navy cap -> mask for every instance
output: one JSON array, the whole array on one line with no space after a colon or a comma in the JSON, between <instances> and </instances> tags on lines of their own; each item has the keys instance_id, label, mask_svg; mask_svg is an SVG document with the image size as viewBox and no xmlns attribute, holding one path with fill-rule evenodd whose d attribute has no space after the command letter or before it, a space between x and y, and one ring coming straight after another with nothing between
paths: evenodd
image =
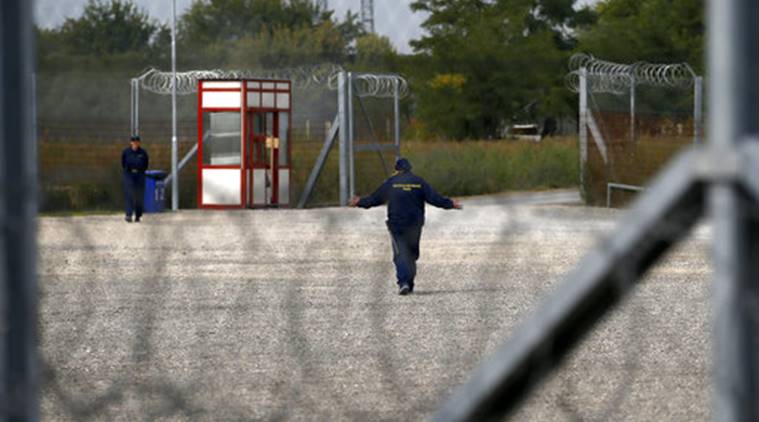
<instances>
[{"instance_id":1,"label":"navy cap","mask_svg":"<svg viewBox=\"0 0 759 422\"><path fill-rule=\"evenodd\" d=\"M130 141L141 141L140 136L136 135L132 136L131 135Z\"/></svg>"},{"instance_id":2,"label":"navy cap","mask_svg":"<svg viewBox=\"0 0 759 422\"><path fill-rule=\"evenodd\" d=\"M402 171L409 171L413 168L411 164L407 159L403 158L399 158L396 162L395 166L395 170Z\"/></svg>"}]
</instances>

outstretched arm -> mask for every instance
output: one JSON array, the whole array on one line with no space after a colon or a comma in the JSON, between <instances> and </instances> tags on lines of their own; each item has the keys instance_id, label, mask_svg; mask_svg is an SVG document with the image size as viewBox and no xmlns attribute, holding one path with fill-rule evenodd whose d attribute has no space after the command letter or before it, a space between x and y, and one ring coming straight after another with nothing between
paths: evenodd
<instances>
[{"instance_id":1,"label":"outstretched arm","mask_svg":"<svg viewBox=\"0 0 759 422\"><path fill-rule=\"evenodd\" d=\"M426 182L424 182L423 186L425 197L425 201L436 207L447 209L461 209L463 208L461 204L458 200L452 200L443 196L438 193Z\"/></svg>"},{"instance_id":2,"label":"outstretched arm","mask_svg":"<svg viewBox=\"0 0 759 422\"><path fill-rule=\"evenodd\" d=\"M349 206L354 207L369 208L380 205L384 204L387 200L387 191L389 187L388 183L384 182L375 192L368 196L362 198L357 196L352 198L349 202Z\"/></svg>"}]
</instances>

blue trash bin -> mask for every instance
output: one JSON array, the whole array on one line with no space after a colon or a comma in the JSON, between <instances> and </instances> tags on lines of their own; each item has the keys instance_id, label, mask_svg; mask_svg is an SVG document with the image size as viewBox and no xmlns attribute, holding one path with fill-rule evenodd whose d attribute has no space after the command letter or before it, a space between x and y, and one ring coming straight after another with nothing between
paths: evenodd
<instances>
[{"instance_id":1,"label":"blue trash bin","mask_svg":"<svg viewBox=\"0 0 759 422\"><path fill-rule=\"evenodd\" d=\"M164 180L167 176L167 172L160 170L149 170L145 172L145 180L144 203L143 205L145 213L156 213L164 211L164 193L165 189Z\"/></svg>"}]
</instances>

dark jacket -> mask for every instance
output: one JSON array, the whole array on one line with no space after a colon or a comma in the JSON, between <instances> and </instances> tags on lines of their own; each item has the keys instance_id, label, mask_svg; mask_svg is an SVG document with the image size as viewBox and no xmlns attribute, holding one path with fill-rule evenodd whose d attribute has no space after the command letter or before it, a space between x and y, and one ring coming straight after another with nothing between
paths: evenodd
<instances>
[{"instance_id":1,"label":"dark jacket","mask_svg":"<svg viewBox=\"0 0 759 422\"><path fill-rule=\"evenodd\" d=\"M361 198L357 206L364 208L368 208L388 203L388 224L398 227L400 226L423 225L425 218L425 202L437 207L448 209L453 208L453 201L439 194L422 178L408 171L399 173L389 178L371 195Z\"/></svg>"},{"instance_id":2,"label":"dark jacket","mask_svg":"<svg viewBox=\"0 0 759 422\"><path fill-rule=\"evenodd\" d=\"M149 163L149 159L147 151L139 147L135 152L129 147L122 152L122 167L125 173L142 174L147 170Z\"/></svg>"}]
</instances>

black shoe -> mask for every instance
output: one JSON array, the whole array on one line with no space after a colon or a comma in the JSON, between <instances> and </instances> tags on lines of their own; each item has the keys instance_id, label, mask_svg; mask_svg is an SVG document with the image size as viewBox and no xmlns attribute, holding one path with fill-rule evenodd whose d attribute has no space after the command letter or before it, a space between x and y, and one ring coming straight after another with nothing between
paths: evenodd
<instances>
[{"instance_id":1,"label":"black shoe","mask_svg":"<svg viewBox=\"0 0 759 422\"><path fill-rule=\"evenodd\" d=\"M132 222L132 218L131 216L127 216L126 215L125 220L127 223L131 223Z\"/></svg>"},{"instance_id":2,"label":"black shoe","mask_svg":"<svg viewBox=\"0 0 759 422\"><path fill-rule=\"evenodd\" d=\"M410 294L411 289L409 285L404 284L400 286L399 291L399 295L407 295L409 292Z\"/></svg>"},{"instance_id":3,"label":"black shoe","mask_svg":"<svg viewBox=\"0 0 759 422\"><path fill-rule=\"evenodd\" d=\"M135 220L135 222L140 222L141 218L142 217L136 217Z\"/></svg>"}]
</instances>

